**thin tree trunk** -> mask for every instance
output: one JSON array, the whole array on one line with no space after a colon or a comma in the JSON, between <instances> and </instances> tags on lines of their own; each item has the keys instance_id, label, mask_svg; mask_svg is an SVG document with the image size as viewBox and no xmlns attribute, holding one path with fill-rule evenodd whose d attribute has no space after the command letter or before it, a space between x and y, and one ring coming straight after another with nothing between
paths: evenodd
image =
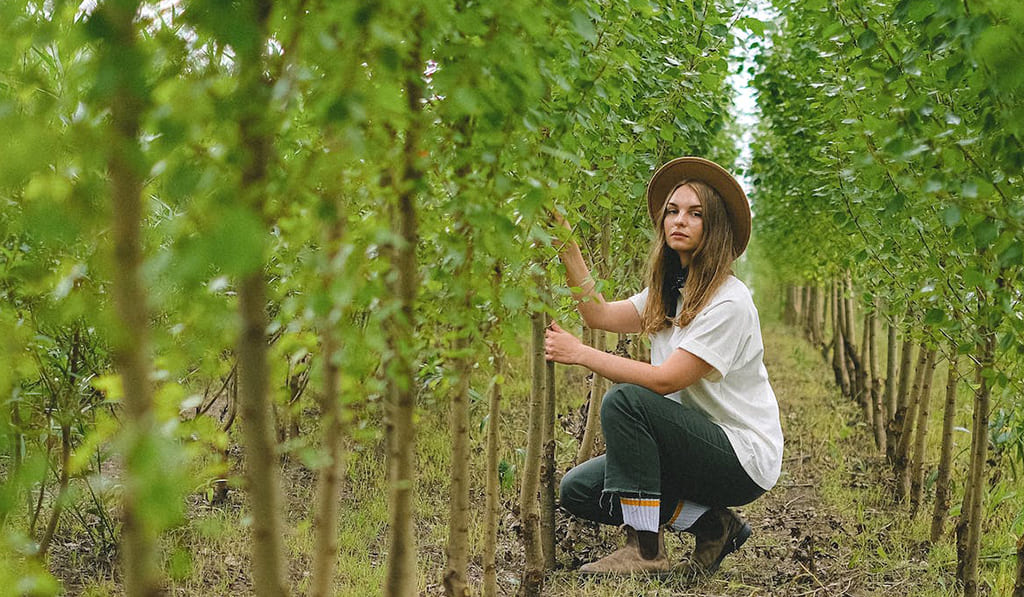
<instances>
[{"instance_id":1,"label":"thin tree trunk","mask_svg":"<svg viewBox=\"0 0 1024 597\"><path fill-rule=\"evenodd\" d=\"M895 469L897 480L897 495L901 501L908 498L910 490L909 462L911 446L914 438L913 432L917 419L921 398L921 391L927 366L928 352L927 346L922 343L919 348L914 380L908 401L902 428L900 432L900 440L896 450Z\"/></svg>"},{"instance_id":2,"label":"thin tree trunk","mask_svg":"<svg viewBox=\"0 0 1024 597\"><path fill-rule=\"evenodd\" d=\"M820 348L823 360L829 361L829 353L833 345L825 341L827 330L834 325L834 313L835 309L834 300L834 289L832 285L826 284L822 291L823 304L821 322L821 343ZM834 370L836 381L836 385L839 386L839 376L838 371ZM835 335L833 332L833 343Z\"/></svg>"},{"instance_id":3,"label":"thin tree trunk","mask_svg":"<svg viewBox=\"0 0 1024 597\"><path fill-rule=\"evenodd\" d=\"M593 456L595 442L600 430L600 419L599 415L602 401L608 384L606 379L593 372L591 379L586 421L586 425L575 460L577 464L584 462ZM599 240L599 251L598 258L594 264L599 276L603 279L607 278L609 271L611 215L606 214L603 220ZM607 351L607 331L593 329L589 345L602 351Z\"/></svg>"},{"instance_id":4,"label":"thin tree trunk","mask_svg":"<svg viewBox=\"0 0 1024 597\"><path fill-rule=\"evenodd\" d=\"M10 416L13 460L13 467L11 473L11 477L15 477L22 467L22 446L23 442L22 425L20 414L20 401L12 398L9 402L11 410ZM0 525L4 522L5 515L0 515Z\"/></svg>"},{"instance_id":5,"label":"thin tree trunk","mask_svg":"<svg viewBox=\"0 0 1024 597\"><path fill-rule=\"evenodd\" d=\"M886 427L888 419L887 405L882 393L879 365L877 342L877 316L880 306L876 299L873 312L867 325L869 331L867 343L869 379L870 390L869 395L875 406L875 426L874 426L876 446L882 454L885 454L887 447Z\"/></svg>"},{"instance_id":6,"label":"thin tree trunk","mask_svg":"<svg viewBox=\"0 0 1024 597\"><path fill-rule=\"evenodd\" d=\"M484 525L483 568L483 584L482 593L483 597L497 597L496 562L498 525L500 509L500 492L501 488L499 474L500 416L501 388L504 381L504 355L497 346L492 349L494 368L494 376L489 396L486 450L485 512Z\"/></svg>"},{"instance_id":7,"label":"thin tree trunk","mask_svg":"<svg viewBox=\"0 0 1024 597\"><path fill-rule=\"evenodd\" d=\"M262 271L245 276L239 287L238 294L242 325L238 348L240 407L242 419L242 436L245 448L246 471L253 518L252 536L254 588L257 595L276 596L287 594L282 541L282 526L280 520L281 497L276 468L274 433L268 387L267 344L265 332L267 328L265 282Z\"/></svg>"},{"instance_id":8,"label":"thin tree trunk","mask_svg":"<svg viewBox=\"0 0 1024 597\"><path fill-rule=\"evenodd\" d=\"M842 294L845 302L844 313L844 336L852 342L856 335L855 323L856 311L856 307L853 296L854 291L852 283L852 278L848 270L845 277L845 290Z\"/></svg>"},{"instance_id":9,"label":"thin tree trunk","mask_svg":"<svg viewBox=\"0 0 1024 597\"><path fill-rule=\"evenodd\" d=\"M540 512L541 520L541 534L544 553L544 564L547 571L555 568L555 496L556 492L555 469L555 441L554 437L555 417L555 362L546 362L545 367L542 440L542 459L540 476L541 492ZM545 320L550 323L550 317Z\"/></svg>"},{"instance_id":10,"label":"thin tree trunk","mask_svg":"<svg viewBox=\"0 0 1024 597\"><path fill-rule=\"evenodd\" d=\"M901 434L907 412L907 407L910 395L909 389L911 376L913 369L912 365L914 354L914 345L908 333L902 343L898 390L896 397L896 407L890 423L890 429L888 445L890 449L889 460L895 465L897 454L897 448L901 441Z\"/></svg>"},{"instance_id":11,"label":"thin tree trunk","mask_svg":"<svg viewBox=\"0 0 1024 597\"><path fill-rule=\"evenodd\" d=\"M1024 533L1017 542L1017 568L1016 579L1013 592L1012 597L1024 597Z\"/></svg>"},{"instance_id":12,"label":"thin tree trunk","mask_svg":"<svg viewBox=\"0 0 1024 597\"><path fill-rule=\"evenodd\" d=\"M805 285L797 286L800 297L799 302L800 307L799 312L799 328L805 339L809 339L809 326L808 317L810 300L809 299L809 287Z\"/></svg>"},{"instance_id":13,"label":"thin tree trunk","mask_svg":"<svg viewBox=\"0 0 1024 597\"><path fill-rule=\"evenodd\" d=\"M989 437L988 430L991 389L991 384L986 370L992 367L995 349L995 332L983 328L980 335L985 339L980 347L981 357L977 369L977 382L979 386L975 396L974 421L972 432L972 454L966 491L961 516L966 516L966 543L962 561L964 597L975 597L979 594L978 579L978 567L980 554L981 538L982 507L984 498L985 474Z\"/></svg>"},{"instance_id":14,"label":"thin tree trunk","mask_svg":"<svg viewBox=\"0 0 1024 597\"><path fill-rule=\"evenodd\" d=\"M136 46L135 16L138 3L128 1L105 4L98 10L104 12L108 40L102 47L102 60L120 64L121 76L117 77L110 98L110 135L107 165L111 186L114 254L113 295L118 324L113 338L113 359L123 383L126 420L124 429L126 465L121 553L124 565L125 591L129 597L149 597L161 594L161 583L157 561L157 530L142 514L147 505L141 503L142 480L151 475L152 461L139 457L148 436L153 433L152 389L149 380L149 335L146 291L141 278L143 205L142 192L144 175L138 137L145 98L141 97L135 81L144 79L141 70L144 60Z\"/></svg>"},{"instance_id":15,"label":"thin tree trunk","mask_svg":"<svg viewBox=\"0 0 1024 597\"><path fill-rule=\"evenodd\" d=\"M910 472L911 490L910 495L911 513L914 517L918 510L923 493L924 473L924 463L931 399L931 387L936 367L936 358L937 352L935 348L928 349L926 369L919 402L916 435L911 461Z\"/></svg>"},{"instance_id":16,"label":"thin tree trunk","mask_svg":"<svg viewBox=\"0 0 1024 597\"><path fill-rule=\"evenodd\" d=\"M340 493L346 465L346 455L342 449L343 427L340 400L339 365L334 361L338 347L332 330L328 327L323 332L324 392L321 398L321 414L324 426L324 452L327 462L319 472L317 483L316 513L314 518L315 546L310 596L325 597L333 594L332 583L339 551L338 538L338 517Z\"/></svg>"},{"instance_id":17,"label":"thin tree trunk","mask_svg":"<svg viewBox=\"0 0 1024 597\"><path fill-rule=\"evenodd\" d=\"M855 322L856 313L851 276L848 270L842 282L843 287L841 291L843 336L845 340L844 353L846 357L845 363L848 371L847 376L850 381L851 391L849 397L858 401L863 400L863 386L858 364L856 363L858 351L854 343L856 337Z\"/></svg>"},{"instance_id":18,"label":"thin tree trunk","mask_svg":"<svg viewBox=\"0 0 1024 597\"><path fill-rule=\"evenodd\" d=\"M797 325L799 321L799 291L797 287L792 285L787 285L786 290L786 306L784 315L784 319L787 324L791 326Z\"/></svg>"},{"instance_id":19,"label":"thin tree trunk","mask_svg":"<svg viewBox=\"0 0 1024 597\"><path fill-rule=\"evenodd\" d=\"M861 364L857 371L866 424L873 434L876 427L876 414L871 392L871 383L873 372L870 367L870 350L869 346L871 322L871 314L870 310L865 310L862 333L861 354L860 360Z\"/></svg>"},{"instance_id":20,"label":"thin tree trunk","mask_svg":"<svg viewBox=\"0 0 1024 597\"><path fill-rule=\"evenodd\" d=\"M942 535L946 517L950 507L950 500L951 492L950 483L952 466L953 440L953 431L956 407L956 397L958 381L958 358L955 342L951 346L948 366L940 454L930 537L932 543L938 542Z\"/></svg>"},{"instance_id":21,"label":"thin tree trunk","mask_svg":"<svg viewBox=\"0 0 1024 597\"><path fill-rule=\"evenodd\" d=\"M384 593L385 597L409 597L417 594L416 543L414 513L415 483L415 365L414 342L416 324L414 304L416 299L418 282L416 256L418 241L418 217L416 207L416 187L422 177L417 155L420 150L422 82L418 74L422 67L420 40L414 35L404 68L408 76L404 85L410 122L405 134L401 167L397 177L392 213L393 233L401 242L391 248L392 268L397 274L391 289L391 295L397 299L399 308L387 320L385 333L390 354L384 365L387 376L387 389L385 434L387 439L389 512L388 517L388 557ZM415 16L413 23L422 20Z\"/></svg>"},{"instance_id":22,"label":"thin tree trunk","mask_svg":"<svg viewBox=\"0 0 1024 597\"><path fill-rule=\"evenodd\" d=\"M545 370L544 347L544 314L536 311L532 316L532 345L531 360L532 380L526 453L524 461L520 498L520 511L525 553L524 571L520 589L522 597L539 597L543 588L544 576L544 557L540 523L538 495L540 480L540 467L542 456L542 433L544 409L543 403Z\"/></svg>"},{"instance_id":23,"label":"thin tree trunk","mask_svg":"<svg viewBox=\"0 0 1024 597\"><path fill-rule=\"evenodd\" d=\"M887 357L884 401L886 415L883 423L886 436L886 444L884 452L889 455L891 450L892 440L891 432L892 426L892 420L895 415L897 404L897 399L896 395L898 370L897 369L897 348L898 350L896 327L893 321L887 319Z\"/></svg>"},{"instance_id":24,"label":"thin tree trunk","mask_svg":"<svg viewBox=\"0 0 1024 597\"><path fill-rule=\"evenodd\" d=\"M456 368L460 377L450 405L452 450L449 511L449 534L447 546L447 566L443 578L446 595L463 597L470 594L467 578L469 551L468 539L469 531L469 471L470 467L469 438L469 390L470 362L463 356L458 356ZM468 340L464 337L457 340L456 351L462 355L468 348Z\"/></svg>"},{"instance_id":25,"label":"thin tree trunk","mask_svg":"<svg viewBox=\"0 0 1024 597\"><path fill-rule=\"evenodd\" d=\"M463 597L470 594L467 578L469 550L470 451L469 442L470 397L469 393L471 371L469 325L464 325L456 344L454 361L459 380L450 404L452 449L451 466L449 534L447 549L447 566L443 578L446 595ZM472 313L473 293L467 271L473 260L473 246L471 237L467 234L467 243L465 265L457 274L466 286L461 307L464 313Z\"/></svg>"},{"instance_id":26,"label":"thin tree trunk","mask_svg":"<svg viewBox=\"0 0 1024 597\"><path fill-rule=\"evenodd\" d=\"M69 463L71 456L70 425L66 422L60 424L61 432L61 443L62 447L58 490L53 509L43 536L40 541L36 557L42 560L46 558L46 553L54 535L64 507L69 485Z\"/></svg>"},{"instance_id":27,"label":"thin tree trunk","mask_svg":"<svg viewBox=\"0 0 1024 597\"><path fill-rule=\"evenodd\" d=\"M812 305L810 321L811 321L811 339L816 348L821 350L824 344L823 324L825 308L822 289L816 285L812 287Z\"/></svg>"},{"instance_id":28,"label":"thin tree trunk","mask_svg":"<svg viewBox=\"0 0 1024 597\"><path fill-rule=\"evenodd\" d=\"M282 542L281 497L276 468L274 433L268 378L267 345L266 280L261 266L242 276L238 290L241 331L238 343L238 378L246 463L245 469L252 510L252 537L254 589L257 596L277 597L288 593ZM272 132L266 125L266 115L269 109L271 84L265 74L264 52L267 24L272 7L270 0L255 1L251 14L257 36L238 53L239 85L237 94L247 100L238 119L239 139L242 152L241 200L260 216L266 201L266 182L272 144Z\"/></svg>"},{"instance_id":29,"label":"thin tree trunk","mask_svg":"<svg viewBox=\"0 0 1024 597\"><path fill-rule=\"evenodd\" d=\"M316 506L314 518L315 546L313 555L312 576L309 594L314 597L327 597L333 594L332 584L339 550L338 539L338 516L341 485L344 477L346 458L342 445L344 431L340 395L340 367L336 359L339 346L334 319L329 312L321 323L320 333L324 366L323 392L320 396L320 407L323 426L323 452L327 462L318 472ZM329 226L326 241L326 248L333 253L324 273L321 288L323 292L329 293L336 279L335 263L342 235L342 219L337 216Z\"/></svg>"},{"instance_id":30,"label":"thin tree trunk","mask_svg":"<svg viewBox=\"0 0 1024 597\"><path fill-rule=\"evenodd\" d=\"M595 372L591 378L586 420L584 432L575 460L577 464L584 462L593 456L595 439L600 432L600 419L599 415L604 392L606 388L606 380ZM606 349L606 332L602 330L594 330L592 335L593 341L593 347L603 351Z\"/></svg>"},{"instance_id":31,"label":"thin tree trunk","mask_svg":"<svg viewBox=\"0 0 1024 597\"><path fill-rule=\"evenodd\" d=\"M833 365L842 393L845 397L850 397L852 393L851 382L846 363L845 349L847 344L843 336L845 327L843 321L844 302L840 293L840 285L838 281L834 284L833 345Z\"/></svg>"}]
</instances>

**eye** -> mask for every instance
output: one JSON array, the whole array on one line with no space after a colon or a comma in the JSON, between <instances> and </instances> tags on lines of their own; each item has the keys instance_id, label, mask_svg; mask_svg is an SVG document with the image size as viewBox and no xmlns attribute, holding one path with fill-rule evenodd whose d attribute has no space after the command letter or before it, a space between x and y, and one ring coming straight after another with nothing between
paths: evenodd
<instances>
[{"instance_id":1,"label":"eye","mask_svg":"<svg viewBox=\"0 0 1024 597\"><path fill-rule=\"evenodd\" d=\"M691 213L693 214L692 215L698 218L702 218L702 213L699 211L695 211Z\"/></svg>"}]
</instances>

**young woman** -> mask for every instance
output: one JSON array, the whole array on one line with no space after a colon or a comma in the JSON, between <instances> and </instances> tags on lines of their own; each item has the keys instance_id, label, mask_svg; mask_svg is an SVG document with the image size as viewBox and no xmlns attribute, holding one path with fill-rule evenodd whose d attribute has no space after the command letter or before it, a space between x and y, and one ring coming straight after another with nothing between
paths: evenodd
<instances>
[{"instance_id":1,"label":"young woman","mask_svg":"<svg viewBox=\"0 0 1024 597\"><path fill-rule=\"evenodd\" d=\"M723 167L702 158L682 156L664 165L655 173L647 188L648 207L656 232L643 291L625 300L608 302L596 291L578 245L567 241L560 248L569 286L577 289L578 310L589 327L620 333L647 333L651 342L651 364L635 361L590 348L553 322L545 336L546 359L560 363L581 365L616 383L603 398L600 414L607 452L570 470L561 481L561 506L575 516L607 524L623 525L627 539L624 547L579 569L584 574L663 574L674 569L664 553L663 535L667 526L696 535L696 545L685 571L692 573L714 574L725 556L739 548L752 532L747 523L727 507L747 504L774 486L781 472L783 441L777 403L763 363L763 348L758 316L747 287L731 274L731 264L745 250L750 234L750 209L742 188Z\"/></svg>"}]
</instances>

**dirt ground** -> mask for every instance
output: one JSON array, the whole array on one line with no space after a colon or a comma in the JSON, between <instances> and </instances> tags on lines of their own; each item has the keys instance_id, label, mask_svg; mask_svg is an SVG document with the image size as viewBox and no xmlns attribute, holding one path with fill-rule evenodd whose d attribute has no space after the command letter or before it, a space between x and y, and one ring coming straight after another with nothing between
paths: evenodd
<instances>
[{"instance_id":1,"label":"dirt ground","mask_svg":"<svg viewBox=\"0 0 1024 597\"><path fill-rule=\"evenodd\" d=\"M855 405L846 403L831 386L828 371L817 354L791 337L773 340L766 334L766 360L780 404L786 443L783 477L775 488L750 505L737 509L755 531L739 552L729 556L716 576L696 581L673 577L660 580L607 579L586 581L574 572L578 567L615 549L621 541L619 530L568 519L560 514L558 521L559 567L549 575L544 595L574 595L773 596L778 597L900 595L918 594L913 578L914 568L925 569L908 560L899 575L877 570L869 561L856 561L852 538L866 530L857 514L828 505L825 478L836 484L835 470L844 470L840 491L855 492L846 499L858 500L857 493L873 488L872 496L885 486L881 459L875 456L866 434L855 428L858 415ZM506 595L515 595L521 563L521 546L505 545L505 564L512 564L499 575L499 583ZM684 559L693 548L692 536L682 533L669 535L666 542L670 559ZM883 509L870 511L875 521L887 515ZM515 525L511 511L505 521Z\"/></svg>"}]
</instances>

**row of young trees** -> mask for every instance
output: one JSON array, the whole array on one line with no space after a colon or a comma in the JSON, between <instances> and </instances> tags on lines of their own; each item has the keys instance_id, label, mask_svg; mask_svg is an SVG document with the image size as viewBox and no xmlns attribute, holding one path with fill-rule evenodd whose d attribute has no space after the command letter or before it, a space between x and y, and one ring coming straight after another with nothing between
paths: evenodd
<instances>
[{"instance_id":1,"label":"row of young trees","mask_svg":"<svg viewBox=\"0 0 1024 597\"><path fill-rule=\"evenodd\" d=\"M555 310L560 300L546 281L555 268L545 214L556 204L571 214L609 292L634 281L647 244L643 186L653 167L674 155L699 154L730 162L728 59L735 27L761 28L726 1L675 3L584 1L558 5L530 1L496 5L452 1L329 3L306 0L249 0L229 3L111 0L92 3L19 1L0 6L0 130L0 199L0 273L4 412L0 437L1 584L44 595L59 590L45 564L51 539L69 513L100 530L87 550L118 546L127 595L160 595L174 558L161 548L160 535L182 524L186 492L198 491L224 498L236 411L253 529L251 575L258 595L331 594L336 577L338 500L348 445L386 443L389 507L385 595L417 595L415 488L416 408L450 407L452 426L451 527L443 585L452 596L468 593L468 407L472 385L490 387L484 594L495 594L498 422L505 356L516 356L531 313ZM297 457L319 473L314 519L317 537L309 585L294 586L286 575L278 457ZM532 551L523 591L538 595L544 574ZM553 416L547 409L535 427L550 430ZM548 496L554 486L553 457L546 467ZM524 504L537 499L524 477ZM550 436L529 446L555 449ZM45 531L35 521L49 511Z\"/></svg>"},{"instance_id":2,"label":"row of young trees","mask_svg":"<svg viewBox=\"0 0 1024 597\"><path fill-rule=\"evenodd\" d=\"M990 455L997 463L1024 464L1024 411L1019 400L1024 369L1024 196L1020 192L1024 162L1024 77L1012 65L1024 58L1019 7L1015 2L872 2L774 2L780 21L759 58L755 80L763 118L752 153L757 233L773 265L791 284L788 299L790 321L800 322L830 360L843 393L859 400L878 449L892 461L897 496L917 512L923 505L924 466L933 457L925 451L933 371L940 360L948 363L931 541L941 541L955 467L952 446L958 388L969 388L973 397L971 443L956 536L958 558L957 577L969 597L980 593L979 569ZM1015 595L1024 595L1024 536L1021 542ZM878 328L882 323L886 332L884 370ZM863 312L861 334L854 330Z\"/></svg>"}]
</instances>

